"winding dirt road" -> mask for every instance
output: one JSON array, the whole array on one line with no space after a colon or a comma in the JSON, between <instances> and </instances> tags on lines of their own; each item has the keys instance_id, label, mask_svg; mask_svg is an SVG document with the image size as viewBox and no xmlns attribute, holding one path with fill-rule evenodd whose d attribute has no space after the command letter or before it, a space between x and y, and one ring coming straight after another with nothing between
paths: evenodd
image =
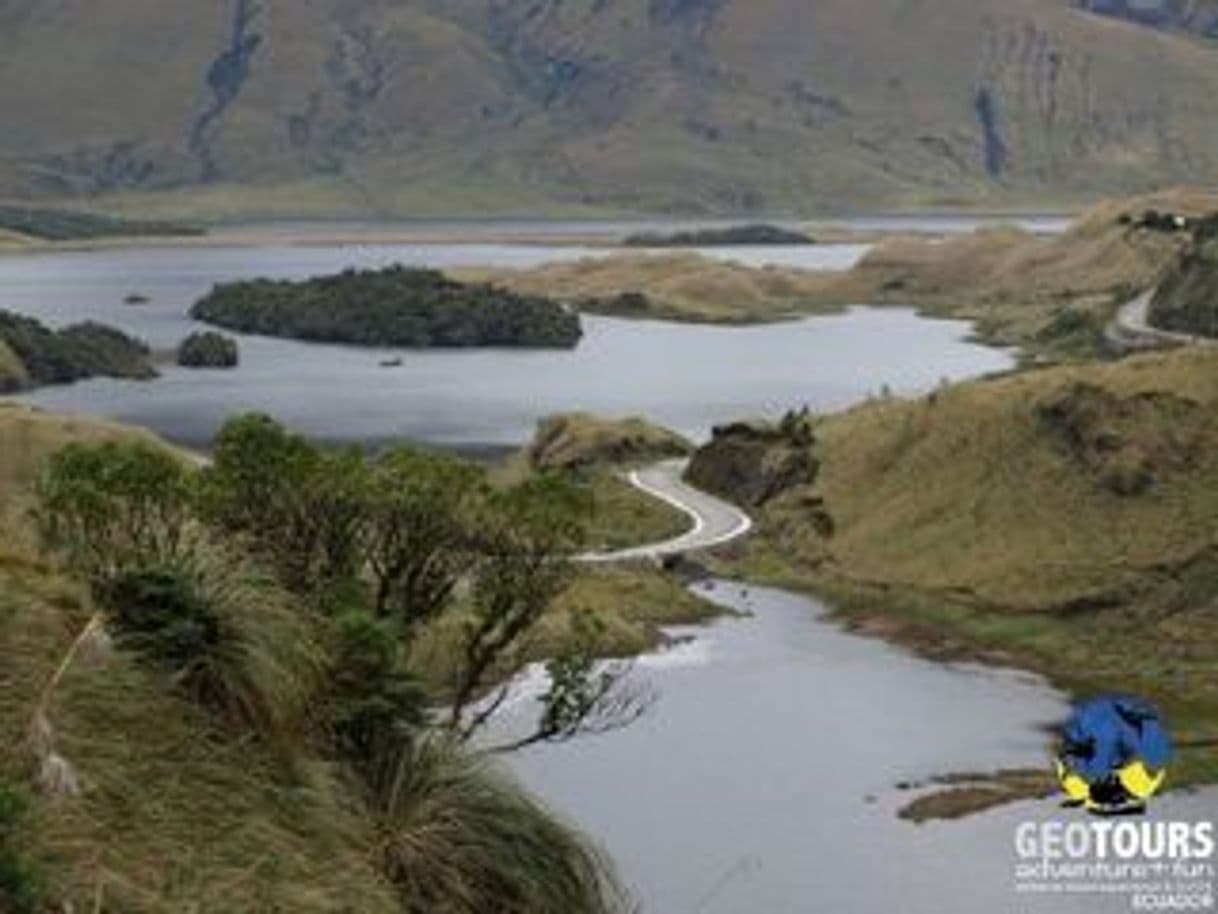
<instances>
[{"instance_id":1,"label":"winding dirt road","mask_svg":"<svg viewBox=\"0 0 1218 914\"><path fill-rule=\"evenodd\" d=\"M678 509L691 518L692 526L687 532L670 540L610 552L592 553L581 556L580 561L592 563L608 563L644 559L655 559L723 544L744 536L751 531L754 522L747 514L732 504L694 488L682 479L689 461L679 459L665 461L631 472L629 482L641 491Z\"/></svg>"},{"instance_id":2,"label":"winding dirt road","mask_svg":"<svg viewBox=\"0 0 1218 914\"><path fill-rule=\"evenodd\" d=\"M1149 321L1150 305L1156 290L1151 289L1121 306L1106 330L1106 336L1110 344L1121 351L1133 351L1180 345L1211 344L1218 342L1213 338L1165 330L1152 326Z\"/></svg>"}]
</instances>

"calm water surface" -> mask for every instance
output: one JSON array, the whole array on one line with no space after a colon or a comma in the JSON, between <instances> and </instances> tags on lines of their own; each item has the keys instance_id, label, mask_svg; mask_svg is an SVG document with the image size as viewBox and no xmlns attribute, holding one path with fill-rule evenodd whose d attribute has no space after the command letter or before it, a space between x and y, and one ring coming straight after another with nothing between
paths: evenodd
<instances>
[{"instance_id":1,"label":"calm water surface","mask_svg":"<svg viewBox=\"0 0 1218 914\"><path fill-rule=\"evenodd\" d=\"M845 406L887 385L896 392L923 391L939 382L1004 369L1012 363L1008 354L966 342L966 324L918 318L909 310L862 310L779 325L729 328L585 318L586 337L576 351L513 350L417 351L373 350L254 337L242 338L242 365L235 371L188 371L169 366L157 382L96 381L34 392L25 399L45 407L97 414L152 427L180 442L203 444L229 414L261 409L310 434L333 440L411 439L452 446L517 444L529 437L537 419L555 412L580 409L615 415L640 413L699 438L715 423L807 404L819 410ZM186 317L187 309L216 282L259 275L298 278L345 268L402 262L440 267L477 264L522 265L587 253L580 249L515 245L271 246L255 248L149 248L0 257L0 307L32 314L55 326L90 318L118 325L160 347L170 347L199 326ZM827 264L847 262L857 254L831 247L796 249ZM151 298L147 305L124 305L122 299L133 291ZM390 356L402 356L405 365L391 370L379 365ZM766 252L748 248L738 256L762 257Z\"/></svg>"},{"instance_id":2,"label":"calm water surface","mask_svg":"<svg viewBox=\"0 0 1218 914\"><path fill-rule=\"evenodd\" d=\"M932 663L880 642L853 636L818 618L825 608L814 600L777 590L720 582L704 594L719 603L752 615L676 632L694 639L672 651L642 659L635 671L659 696L650 714L628 729L559 746L536 747L510 758L522 781L601 840L639 896L644 911L663 914L1087 914L1129 911L1129 899L1020 897L1013 892L1014 831L1018 822L1069 819L1052 800L1020 803L961 821L913 825L895 816L912 795L894 786L945 774L1048 765L1045 729L1068 713L1064 697L1028 674ZM1218 792L1161 798L1148 813L1156 819L1218 816ZM530 713L531 699L522 692L505 725Z\"/></svg>"}]
</instances>

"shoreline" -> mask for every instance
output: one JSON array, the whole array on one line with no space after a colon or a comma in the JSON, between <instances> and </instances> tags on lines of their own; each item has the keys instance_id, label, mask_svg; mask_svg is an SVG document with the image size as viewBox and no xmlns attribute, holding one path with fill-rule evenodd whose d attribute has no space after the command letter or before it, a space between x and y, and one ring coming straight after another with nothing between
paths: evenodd
<instances>
[{"instance_id":1,"label":"shoreline","mask_svg":"<svg viewBox=\"0 0 1218 914\"><path fill-rule=\"evenodd\" d=\"M1127 691L1118 683L1076 672L1066 672L1050 658L1014 644L986 644L964 624L949 621L952 614L985 616L987 610L913 588L860 581L792 568L764 570L747 568L738 559L714 557L715 550L707 550L708 574L745 585L771 587L818 599L828 610L824 618L852 635L883 641L939 665L972 664L995 670L1009 670L1035 676L1073 701L1086 696ZM945 772L921 783L894 785L901 791L929 791L912 798L899 813L917 824L965 817L1019 801L1043 798L1051 774L1047 766L1041 778L1022 768L973 773ZM1191 756L1187 765L1178 753L1163 793L1186 792L1218 785L1218 764ZM1174 734L1175 745L1184 752L1218 756L1218 733L1185 729ZM1152 701L1170 718L1175 711L1189 710L1156 698Z\"/></svg>"},{"instance_id":2,"label":"shoreline","mask_svg":"<svg viewBox=\"0 0 1218 914\"><path fill-rule=\"evenodd\" d=\"M157 248L190 248L291 246L296 247L382 245L501 245L604 248L608 252L647 251L620 243L636 231L738 226L747 223L763 223L802 228L812 234L813 245L870 244L895 237L912 235L932 240L962 235L987 226L1069 220L1082 211L1077 207L1056 209L910 209L827 217L760 216L756 215L655 218L640 216L607 216L596 218L533 217L443 218L410 220L304 219L221 221L205 225L202 235L138 235L55 241L12 233L0 237L0 257L9 254ZM1038 230L1028 229L1031 234L1059 234L1064 228ZM697 245L656 248L672 252L695 249Z\"/></svg>"}]
</instances>

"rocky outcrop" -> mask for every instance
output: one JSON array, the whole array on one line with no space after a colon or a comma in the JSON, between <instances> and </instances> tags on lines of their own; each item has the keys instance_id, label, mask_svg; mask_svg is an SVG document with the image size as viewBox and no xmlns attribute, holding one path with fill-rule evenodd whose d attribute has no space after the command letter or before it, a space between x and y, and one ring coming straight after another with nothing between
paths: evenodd
<instances>
[{"instance_id":1,"label":"rocky outcrop","mask_svg":"<svg viewBox=\"0 0 1218 914\"><path fill-rule=\"evenodd\" d=\"M1199 336L1218 338L1218 215L1193 225L1194 240L1179 262L1166 276L1160 284L1152 300L1148 316L1150 324L1159 329Z\"/></svg>"},{"instance_id":2,"label":"rocky outcrop","mask_svg":"<svg viewBox=\"0 0 1218 914\"><path fill-rule=\"evenodd\" d=\"M582 468L597 464L643 464L667 458L687 456L694 449L691 443L675 433L639 418L616 420L602 418L583 413L556 415L542 420L526 455L533 469L546 470Z\"/></svg>"},{"instance_id":3,"label":"rocky outcrop","mask_svg":"<svg viewBox=\"0 0 1218 914\"><path fill-rule=\"evenodd\" d=\"M787 491L814 482L820 466L812 451L815 441L811 421L806 413L788 413L780 423L740 422L714 428L711 442L694 453L685 477L694 486L732 501L744 507L759 507Z\"/></svg>"}]
</instances>

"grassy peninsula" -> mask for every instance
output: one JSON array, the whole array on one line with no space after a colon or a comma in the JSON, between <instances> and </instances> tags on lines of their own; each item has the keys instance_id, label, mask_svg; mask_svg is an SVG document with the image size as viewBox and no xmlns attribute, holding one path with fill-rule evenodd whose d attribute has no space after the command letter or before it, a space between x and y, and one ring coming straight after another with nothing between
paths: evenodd
<instances>
[{"instance_id":1,"label":"grassy peninsula","mask_svg":"<svg viewBox=\"0 0 1218 914\"><path fill-rule=\"evenodd\" d=\"M452 280L437 271L396 266L381 270L353 270L298 282L261 279L218 285L191 308L191 317L235 331L313 341L375 346L444 347L478 347L485 346L575 348L582 335L579 315L555 301L540 296L519 294L485 284L466 284Z\"/></svg>"},{"instance_id":2,"label":"grassy peninsula","mask_svg":"<svg viewBox=\"0 0 1218 914\"><path fill-rule=\"evenodd\" d=\"M158 220L138 220L69 210L0 205L0 235L8 233L16 239L29 239L52 242L93 240L110 238L193 237L205 234L203 229L186 223Z\"/></svg>"}]
</instances>

